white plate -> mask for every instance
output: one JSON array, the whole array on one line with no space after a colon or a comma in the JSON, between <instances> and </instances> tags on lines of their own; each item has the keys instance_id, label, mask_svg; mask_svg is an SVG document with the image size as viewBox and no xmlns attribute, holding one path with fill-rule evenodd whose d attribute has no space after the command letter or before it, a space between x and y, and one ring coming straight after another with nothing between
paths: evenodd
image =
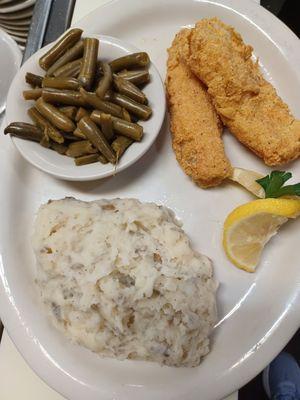
<instances>
[{"instance_id":1,"label":"white plate","mask_svg":"<svg viewBox=\"0 0 300 400\"><path fill-rule=\"evenodd\" d=\"M28 35L28 30L24 31L26 32L17 30L7 28L2 26L2 29L6 31L6 33L7 33L15 38L21 38L26 39ZM1 24L0 22L0 26L1 28Z\"/></svg>"},{"instance_id":2,"label":"white plate","mask_svg":"<svg viewBox=\"0 0 300 400\"><path fill-rule=\"evenodd\" d=\"M30 6L34 5L36 0L24 0L26 1L16 2L17 3L12 5L8 4L7 6L3 7L0 6L0 14L15 12L25 9Z\"/></svg>"},{"instance_id":3,"label":"white plate","mask_svg":"<svg viewBox=\"0 0 300 400\"><path fill-rule=\"evenodd\" d=\"M149 68L151 79L148 85L143 89L149 101L149 104L152 108L153 113L149 120L138 122L144 127L144 135L142 141L134 144L125 152L117 166L115 166L109 163L104 165L99 162L78 167L74 163L73 159L59 154L43 147L36 143L13 137L12 139L17 148L25 159L41 170L62 179L83 181L99 179L114 175L127 168L141 158L151 146L159 133L164 118L166 105L165 98L164 87L159 74L152 62ZM23 90L30 88L25 82L25 75L28 70L39 75L44 75L44 71L38 66L38 61L42 54L46 52L52 45L50 44L33 55L22 67L12 83L7 100L6 118L8 123L16 121L32 122L27 114L27 110L32 106L33 102L24 101L22 94ZM123 41L113 37L92 35L99 38L99 56L104 60L111 60L132 53L140 51L139 49Z\"/></svg>"},{"instance_id":4,"label":"white plate","mask_svg":"<svg viewBox=\"0 0 300 400\"><path fill-rule=\"evenodd\" d=\"M21 63L22 55L20 50L17 44L7 33L0 29L0 55L1 59L0 66L0 114L4 110L6 103L6 98L11 82L18 70Z\"/></svg>"},{"instance_id":5,"label":"white plate","mask_svg":"<svg viewBox=\"0 0 300 400\"><path fill-rule=\"evenodd\" d=\"M23 20L29 17L32 17L34 7L32 6L25 9L8 13L5 13L1 14L0 12L0 20L5 22L6 21L12 22L13 21L20 20L24 21Z\"/></svg>"},{"instance_id":6,"label":"white plate","mask_svg":"<svg viewBox=\"0 0 300 400\"><path fill-rule=\"evenodd\" d=\"M300 319L299 298L300 276L298 253L300 220L292 222L277 235L266 249L260 266L254 275L235 269L227 260L220 245L222 224L227 214L237 205L253 198L236 186L228 185L205 191L196 187L179 168L171 148L169 131L166 124L165 129L149 152L136 164L116 176L100 182L66 183L51 178L30 167L11 147L10 142L1 136L0 170L2 186L0 216L1 223L0 238L2 259L0 301L1 315L14 342L33 369L51 386L68 398L74 400L141 400L218 400L241 386L258 373L280 350L298 328ZM192 369L175 369L144 362L120 361L102 359L82 348L72 345L51 327L42 313L34 286L34 262L30 247L30 234L34 215L41 202L71 195L84 200L119 197L136 197L144 201L154 201L172 208L182 220L195 248L211 257L214 263L216 276L220 283L218 294L220 321L214 332L211 351L200 367ZM248 42L253 44L267 77L275 84L279 92L299 118L300 68L300 44L295 35L271 14L251 1L229 0L218 1L168 0L119 0L104 5L77 24L87 31L117 36L148 52L164 77L165 72L166 50L175 34L181 26L191 24L201 18L216 15L237 28ZM230 135L225 133L224 137L227 152L234 165L266 172L270 171L256 157L246 150ZM298 161L287 167L293 172L296 181L300 181L300 170Z\"/></svg>"},{"instance_id":7,"label":"white plate","mask_svg":"<svg viewBox=\"0 0 300 400\"><path fill-rule=\"evenodd\" d=\"M11 25L4 23L0 22L0 27L5 30L10 30L17 33L18 32L26 32L28 34L29 29L29 25L20 25L22 26Z\"/></svg>"}]
</instances>

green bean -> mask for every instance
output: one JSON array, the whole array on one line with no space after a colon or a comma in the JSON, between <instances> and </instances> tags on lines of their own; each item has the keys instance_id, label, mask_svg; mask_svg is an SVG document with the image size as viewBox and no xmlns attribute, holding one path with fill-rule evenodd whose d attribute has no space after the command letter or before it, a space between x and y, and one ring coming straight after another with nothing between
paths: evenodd
<instances>
[{"instance_id":1,"label":"green bean","mask_svg":"<svg viewBox=\"0 0 300 400\"><path fill-rule=\"evenodd\" d=\"M68 63L77 59L83 55L83 40L79 40L75 45L68 50L47 70L46 76L49 76L54 75L55 71L62 67Z\"/></svg>"},{"instance_id":2,"label":"green bean","mask_svg":"<svg viewBox=\"0 0 300 400\"><path fill-rule=\"evenodd\" d=\"M143 92L136 86L133 83L126 80L120 77L116 76L114 78L114 85L119 93L124 95L139 103L143 104L147 104L147 98Z\"/></svg>"},{"instance_id":3,"label":"green bean","mask_svg":"<svg viewBox=\"0 0 300 400\"><path fill-rule=\"evenodd\" d=\"M69 144L68 149L66 153L67 156L73 157L77 157L88 154L93 154L98 152L98 150L94 148L90 141L88 140L82 140L84 141L79 141Z\"/></svg>"},{"instance_id":4,"label":"green bean","mask_svg":"<svg viewBox=\"0 0 300 400\"><path fill-rule=\"evenodd\" d=\"M143 128L141 125L123 120L123 119L112 117L113 127L114 131L119 134L130 138L136 141L140 141L142 139L143 133ZM93 111L90 117L94 122L101 126L101 112L97 110L96 110L94 111Z\"/></svg>"},{"instance_id":5,"label":"green bean","mask_svg":"<svg viewBox=\"0 0 300 400\"><path fill-rule=\"evenodd\" d=\"M106 101L111 101L113 97L113 92L110 88L105 94L104 99ZM121 106L122 115L123 117L123 109Z\"/></svg>"},{"instance_id":6,"label":"green bean","mask_svg":"<svg viewBox=\"0 0 300 400\"><path fill-rule=\"evenodd\" d=\"M85 116L89 116L90 114L90 112L84 108L83 107L79 107L75 117L75 121L78 122L79 122L80 119Z\"/></svg>"},{"instance_id":7,"label":"green bean","mask_svg":"<svg viewBox=\"0 0 300 400\"><path fill-rule=\"evenodd\" d=\"M76 120L75 119L77 112L77 108L74 106L63 106L59 107L59 110L68 117L72 120Z\"/></svg>"},{"instance_id":8,"label":"green bean","mask_svg":"<svg viewBox=\"0 0 300 400\"><path fill-rule=\"evenodd\" d=\"M96 70L98 53L99 40L94 38L84 38L84 48L83 59L78 79L80 83L85 89L90 90L94 79Z\"/></svg>"},{"instance_id":9,"label":"green bean","mask_svg":"<svg viewBox=\"0 0 300 400\"><path fill-rule=\"evenodd\" d=\"M33 107L27 110L28 115L35 124L45 132L46 128L48 133L47 133L51 139L58 143L62 143L64 142L64 138L60 132L45 118L43 117L35 107Z\"/></svg>"},{"instance_id":10,"label":"green bean","mask_svg":"<svg viewBox=\"0 0 300 400\"><path fill-rule=\"evenodd\" d=\"M127 137L123 136L119 136L112 142L111 146L113 150L114 150L116 154L117 160L119 160L126 150L133 142L133 140Z\"/></svg>"},{"instance_id":11,"label":"green bean","mask_svg":"<svg viewBox=\"0 0 300 400\"><path fill-rule=\"evenodd\" d=\"M37 89L32 89L23 91L23 98L26 100L37 100L40 96L41 98L42 93L42 89L40 88L35 88Z\"/></svg>"},{"instance_id":12,"label":"green bean","mask_svg":"<svg viewBox=\"0 0 300 400\"><path fill-rule=\"evenodd\" d=\"M103 72L103 76L100 80L97 87L96 92L97 96L101 99L103 99L104 96L107 91L110 87L112 83L112 72L109 64L103 62L102 67Z\"/></svg>"},{"instance_id":13,"label":"green bean","mask_svg":"<svg viewBox=\"0 0 300 400\"><path fill-rule=\"evenodd\" d=\"M148 120L152 113L152 109L148 106L140 104L126 96L122 95L118 93L111 93L110 96L111 101L112 101L122 107L123 107L133 114L144 120Z\"/></svg>"},{"instance_id":14,"label":"green bean","mask_svg":"<svg viewBox=\"0 0 300 400\"><path fill-rule=\"evenodd\" d=\"M90 155L86 155L79 157L75 158L74 161L77 166L79 166L93 163L99 161L99 155L97 154L88 154Z\"/></svg>"},{"instance_id":15,"label":"green bean","mask_svg":"<svg viewBox=\"0 0 300 400\"><path fill-rule=\"evenodd\" d=\"M82 139L86 139L86 137L84 133L80 130L78 126L77 127L74 131L73 133L74 135L75 136Z\"/></svg>"},{"instance_id":16,"label":"green bean","mask_svg":"<svg viewBox=\"0 0 300 400\"><path fill-rule=\"evenodd\" d=\"M25 76L25 79L26 83L30 84L33 88L40 87L41 87L42 83L43 77L29 72L27 72Z\"/></svg>"},{"instance_id":17,"label":"green bean","mask_svg":"<svg viewBox=\"0 0 300 400\"><path fill-rule=\"evenodd\" d=\"M103 62L101 61L97 61L96 73L96 77L100 78L101 77L103 76Z\"/></svg>"},{"instance_id":18,"label":"green bean","mask_svg":"<svg viewBox=\"0 0 300 400\"><path fill-rule=\"evenodd\" d=\"M108 162L108 160L102 155L104 154L99 154L98 156L98 160L103 164L107 164Z\"/></svg>"},{"instance_id":19,"label":"green bean","mask_svg":"<svg viewBox=\"0 0 300 400\"><path fill-rule=\"evenodd\" d=\"M4 129L4 134L10 134L11 136L15 136L24 139L40 142L44 136L43 130L36 126L28 123L18 122L13 122Z\"/></svg>"},{"instance_id":20,"label":"green bean","mask_svg":"<svg viewBox=\"0 0 300 400\"><path fill-rule=\"evenodd\" d=\"M112 118L113 122L113 127L115 132L120 134L121 135L128 137L136 141L141 141L141 140L143 136L143 128L140 124L130 122L114 117Z\"/></svg>"},{"instance_id":21,"label":"green bean","mask_svg":"<svg viewBox=\"0 0 300 400\"><path fill-rule=\"evenodd\" d=\"M95 72L94 81L91 89L90 90L91 92L95 92L97 88L100 81L103 77L102 65L102 61L97 61L96 71Z\"/></svg>"},{"instance_id":22,"label":"green bean","mask_svg":"<svg viewBox=\"0 0 300 400\"><path fill-rule=\"evenodd\" d=\"M116 76L124 79L138 86L144 84L149 83L150 79L149 71L145 69L141 69L139 70L122 71L115 75L114 74L114 78Z\"/></svg>"},{"instance_id":23,"label":"green bean","mask_svg":"<svg viewBox=\"0 0 300 400\"><path fill-rule=\"evenodd\" d=\"M67 151L68 147L67 146L63 144L59 144L55 142L51 141L50 142L50 148L58 153L62 155L65 155Z\"/></svg>"},{"instance_id":24,"label":"green bean","mask_svg":"<svg viewBox=\"0 0 300 400\"><path fill-rule=\"evenodd\" d=\"M98 110L94 110L90 115L90 117L92 120L94 122L99 126L101 127L101 114L104 113Z\"/></svg>"},{"instance_id":25,"label":"green bean","mask_svg":"<svg viewBox=\"0 0 300 400\"><path fill-rule=\"evenodd\" d=\"M46 127L44 131L44 137L41 139L40 144L42 146L46 148L50 148L50 139L48 134L49 130L50 129ZM56 143L54 142L52 141L52 143Z\"/></svg>"},{"instance_id":26,"label":"green bean","mask_svg":"<svg viewBox=\"0 0 300 400\"><path fill-rule=\"evenodd\" d=\"M68 148L69 147L64 144L61 144L57 143L50 139L47 133L48 132L48 128L46 128L45 133L44 139L41 139L43 140L39 143L44 147L49 148L53 150L61 155L65 155L67 151Z\"/></svg>"},{"instance_id":27,"label":"green bean","mask_svg":"<svg viewBox=\"0 0 300 400\"><path fill-rule=\"evenodd\" d=\"M39 60L39 65L45 70L49 69L66 51L75 45L79 41L82 34L82 29L75 28L70 30L55 43Z\"/></svg>"},{"instance_id":28,"label":"green bean","mask_svg":"<svg viewBox=\"0 0 300 400\"><path fill-rule=\"evenodd\" d=\"M53 72L53 75L56 77L73 77L77 78L80 72L82 62L82 58L75 60L64 65Z\"/></svg>"},{"instance_id":29,"label":"green bean","mask_svg":"<svg viewBox=\"0 0 300 400\"><path fill-rule=\"evenodd\" d=\"M66 90L78 90L80 86L79 82L76 78L68 77L47 77L47 76L43 78L42 87L45 88L52 88Z\"/></svg>"},{"instance_id":30,"label":"green bean","mask_svg":"<svg viewBox=\"0 0 300 400\"><path fill-rule=\"evenodd\" d=\"M137 52L139 53L135 53L121 57L110 62L110 65L113 72L117 72L124 69L136 67L146 67L149 65L150 61L148 54L144 52Z\"/></svg>"},{"instance_id":31,"label":"green bean","mask_svg":"<svg viewBox=\"0 0 300 400\"><path fill-rule=\"evenodd\" d=\"M61 133L63 136L65 140L72 141L78 141L82 139L83 138L79 138L79 137L74 135L74 133L62 132Z\"/></svg>"},{"instance_id":32,"label":"green bean","mask_svg":"<svg viewBox=\"0 0 300 400\"><path fill-rule=\"evenodd\" d=\"M88 92L86 91L82 88L80 88L80 93L82 96L85 102L92 106L92 107L114 116L122 118L122 108L119 106L110 102L102 100L94 93Z\"/></svg>"},{"instance_id":33,"label":"green bean","mask_svg":"<svg viewBox=\"0 0 300 400\"><path fill-rule=\"evenodd\" d=\"M112 140L114 135L112 122L112 118L110 114L101 113L100 119L100 123L101 129L104 135L108 141L110 141Z\"/></svg>"},{"instance_id":34,"label":"green bean","mask_svg":"<svg viewBox=\"0 0 300 400\"><path fill-rule=\"evenodd\" d=\"M79 122L78 126L80 129L97 149L112 163L116 163L116 158L114 153L102 132L98 128L96 124L87 116L84 116Z\"/></svg>"},{"instance_id":35,"label":"green bean","mask_svg":"<svg viewBox=\"0 0 300 400\"><path fill-rule=\"evenodd\" d=\"M76 127L72 120L66 116L66 115L59 111L60 110L51 104L46 102L41 98L40 98L36 101L35 106L40 113L53 125L59 129L66 132L72 132L74 131Z\"/></svg>"},{"instance_id":36,"label":"green bean","mask_svg":"<svg viewBox=\"0 0 300 400\"><path fill-rule=\"evenodd\" d=\"M131 122L131 117L128 111L124 108L122 108L123 118L121 118L128 122Z\"/></svg>"},{"instance_id":37,"label":"green bean","mask_svg":"<svg viewBox=\"0 0 300 400\"><path fill-rule=\"evenodd\" d=\"M67 90L49 89L44 89L42 93L42 96L43 100L52 104L57 104L75 106L84 106L87 104L80 92L76 91Z\"/></svg>"}]
</instances>

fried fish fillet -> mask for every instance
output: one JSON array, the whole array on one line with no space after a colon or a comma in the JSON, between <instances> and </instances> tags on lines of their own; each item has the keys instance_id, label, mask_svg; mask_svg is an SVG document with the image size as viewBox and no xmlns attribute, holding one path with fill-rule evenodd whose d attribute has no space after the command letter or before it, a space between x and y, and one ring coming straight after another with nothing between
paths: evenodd
<instances>
[{"instance_id":1,"label":"fried fish fillet","mask_svg":"<svg viewBox=\"0 0 300 400\"><path fill-rule=\"evenodd\" d=\"M189 37L182 46L181 53L186 62L193 72L208 88L208 92L211 96L215 107L223 122L237 138L241 142L263 159L267 165L280 165L295 159L300 156L300 121L295 119L291 114L288 107L277 94L273 86L264 79L257 63L253 62L251 58L253 50L251 46L245 45L240 35L231 27L226 25L216 18L200 20L189 32Z\"/></svg>"},{"instance_id":2,"label":"fried fish fillet","mask_svg":"<svg viewBox=\"0 0 300 400\"><path fill-rule=\"evenodd\" d=\"M221 138L222 126L205 88L199 80L194 76L186 65L180 59L179 49L188 37L189 33L189 29L183 29L176 36L171 47L168 51L169 56L167 66L167 73L166 84L170 116L173 148L178 161L185 173L189 176L198 184L203 187L208 187L217 185L230 175L232 170L230 163L225 155L223 143Z\"/></svg>"}]
</instances>

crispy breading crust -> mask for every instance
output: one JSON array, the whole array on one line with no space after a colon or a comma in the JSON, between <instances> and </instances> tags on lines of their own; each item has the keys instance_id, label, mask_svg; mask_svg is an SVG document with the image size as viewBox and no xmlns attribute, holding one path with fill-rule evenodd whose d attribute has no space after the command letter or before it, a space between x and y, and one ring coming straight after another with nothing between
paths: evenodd
<instances>
[{"instance_id":1,"label":"crispy breading crust","mask_svg":"<svg viewBox=\"0 0 300 400\"><path fill-rule=\"evenodd\" d=\"M223 122L237 138L241 142L263 159L267 165L280 165L295 159L300 156L300 121L295 120L291 114L288 107L277 94L273 86L264 79L257 64L252 61L252 47L245 45L240 35L231 27L226 25L216 18L199 20L180 50L181 54L195 75L205 83L218 113L221 117Z\"/></svg>"},{"instance_id":2,"label":"crispy breading crust","mask_svg":"<svg viewBox=\"0 0 300 400\"><path fill-rule=\"evenodd\" d=\"M188 37L189 33L189 29L184 29L177 34L172 44L172 47L168 50L169 56L167 66L167 73L166 84L170 116L173 148L179 163L186 174L192 178L195 182L203 187L215 186L219 184L231 174L232 168L224 152L224 146L221 138L222 126L205 88L197 78L193 75L189 69L180 59L179 49Z\"/></svg>"}]
</instances>

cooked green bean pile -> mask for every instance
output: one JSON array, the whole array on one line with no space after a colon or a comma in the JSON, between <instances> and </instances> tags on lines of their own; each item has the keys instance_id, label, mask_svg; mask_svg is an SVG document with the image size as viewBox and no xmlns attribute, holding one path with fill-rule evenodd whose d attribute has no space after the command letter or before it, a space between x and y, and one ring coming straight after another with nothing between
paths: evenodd
<instances>
[{"instance_id":1,"label":"cooked green bean pile","mask_svg":"<svg viewBox=\"0 0 300 400\"><path fill-rule=\"evenodd\" d=\"M146 120L150 118L152 111L147 98L140 88L150 81L150 77L148 69L150 62L148 54L144 52L131 54L108 62L98 60L99 40L94 38L82 38L82 29L75 28L70 30L49 50L39 60L39 66L47 72L44 77L27 72L25 77L26 83L32 87L22 93L24 98L35 102L28 110L28 115L33 123L14 122L5 128L4 133L24 139L39 142L42 146L59 153L74 158L75 165L79 166L96 162L116 164L127 149L132 143L141 141L143 136L143 127L137 123L139 119Z\"/></svg>"}]
</instances>

